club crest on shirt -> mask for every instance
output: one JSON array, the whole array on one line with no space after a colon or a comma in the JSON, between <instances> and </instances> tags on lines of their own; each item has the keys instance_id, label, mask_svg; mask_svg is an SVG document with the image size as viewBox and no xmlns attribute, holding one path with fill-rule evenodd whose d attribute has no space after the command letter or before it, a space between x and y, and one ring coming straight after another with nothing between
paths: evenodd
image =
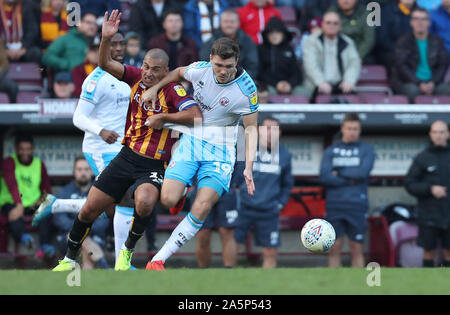
<instances>
[{"instance_id":1,"label":"club crest on shirt","mask_svg":"<svg viewBox=\"0 0 450 315\"><path fill-rule=\"evenodd\" d=\"M187 93L186 92L184 88L182 88L184 87L180 85L176 85L175 87L174 85L174 88L178 96L179 95L181 97L186 96Z\"/></svg>"},{"instance_id":2,"label":"club crest on shirt","mask_svg":"<svg viewBox=\"0 0 450 315\"><path fill-rule=\"evenodd\" d=\"M227 106L229 103L229 99L226 97L222 97L219 101L219 103L223 106Z\"/></svg>"},{"instance_id":3,"label":"club crest on shirt","mask_svg":"<svg viewBox=\"0 0 450 315\"><path fill-rule=\"evenodd\" d=\"M254 92L249 95L250 100L252 105L256 105L258 102L257 91Z\"/></svg>"},{"instance_id":4,"label":"club crest on shirt","mask_svg":"<svg viewBox=\"0 0 450 315\"><path fill-rule=\"evenodd\" d=\"M93 80L91 80L86 86L86 90L88 93L92 93L95 89L97 82Z\"/></svg>"}]
</instances>

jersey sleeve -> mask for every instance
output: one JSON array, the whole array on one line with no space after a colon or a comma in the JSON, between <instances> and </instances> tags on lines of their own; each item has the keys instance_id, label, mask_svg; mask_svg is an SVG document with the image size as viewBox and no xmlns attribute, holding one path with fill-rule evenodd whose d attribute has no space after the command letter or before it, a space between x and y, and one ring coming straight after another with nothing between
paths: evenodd
<instances>
[{"instance_id":1,"label":"jersey sleeve","mask_svg":"<svg viewBox=\"0 0 450 315\"><path fill-rule=\"evenodd\" d=\"M85 79L82 85L82 89L80 99L94 104L95 106L99 102L103 94L104 90L101 86L103 80L101 80L105 73L104 71L97 68L94 72Z\"/></svg>"},{"instance_id":2,"label":"jersey sleeve","mask_svg":"<svg viewBox=\"0 0 450 315\"><path fill-rule=\"evenodd\" d=\"M255 83L246 72L237 82L238 85L243 95L238 99L240 100L233 105L232 111L237 114L242 115L250 114L258 111L259 104L258 103L257 89Z\"/></svg>"},{"instance_id":3,"label":"jersey sleeve","mask_svg":"<svg viewBox=\"0 0 450 315\"><path fill-rule=\"evenodd\" d=\"M191 96L189 96L184 88L181 84L177 82L178 83L172 83L167 85L164 89L164 94L166 95L167 105L171 104L176 110L181 111L185 110L193 106L197 106L197 103L193 100Z\"/></svg>"},{"instance_id":4,"label":"jersey sleeve","mask_svg":"<svg viewBox=\"0 0 450 315\"><path fill-rule=\"evenodd\" d=\"M123 81L129 85L131 87L135 85L141 78L142 74L142 70L139 68L132 66L131 66L128 65L124 66L124 77L123 75L122 81Z\"/></svg>"},{"instance_id":5,"label":"jersey sleeve","mask_svg":"<svg viewBox=\"0 0 450 315\"><path fill-rule=\"evenodd\" d=\"M199 81L203 75L206 69L212 67L211 62L199 61L191 64L187 67L184 73L184 78L188 81L192 82L193 83Z\"/></svg>"}]
</instances>

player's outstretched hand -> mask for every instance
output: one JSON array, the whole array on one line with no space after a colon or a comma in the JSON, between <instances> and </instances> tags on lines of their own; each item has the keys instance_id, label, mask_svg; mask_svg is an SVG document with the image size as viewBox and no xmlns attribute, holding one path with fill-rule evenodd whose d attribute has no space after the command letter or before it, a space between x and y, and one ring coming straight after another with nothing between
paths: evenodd
<instances>
[{"instance_id":1,"label":"player's outstretched hand","mask_svg":"<svg viewBox=\"0 0 450 315\"><path fill-rule=\"evenodd\" d=\"M104 19L102 26L102 38L109 39L110 39L118 32L118 28L120 23L120 18L122 14L123 13L119 13L119 10L113 10L108 19L108 12L105 12Z\"/></svg>"},{"instance_id":2,"label":"player's outstretched hand","mask_svg":"<svg viewBox=\"0 0 450 315\"><path fill-rule=\"evenodd\" d=\"M144 105L150 106L153 108L157 108L155 107L156 105L158 92L158 88L156 85L151 87L144 92L141 97L141 105L146 104Z\"/></svg>"},{"instance_id":3,"label":"player's outstretched hand","mask_svg":"<svg viewBox=\"0 0 450 315\"><path fill-rule=\"evenodd\" d=\"M252 170L250 170L246 168L243 173L246 182L248 193L251 197L252 196L254 195L255 187L253 179L253 175Z\"/></svg>"}]
</instances>

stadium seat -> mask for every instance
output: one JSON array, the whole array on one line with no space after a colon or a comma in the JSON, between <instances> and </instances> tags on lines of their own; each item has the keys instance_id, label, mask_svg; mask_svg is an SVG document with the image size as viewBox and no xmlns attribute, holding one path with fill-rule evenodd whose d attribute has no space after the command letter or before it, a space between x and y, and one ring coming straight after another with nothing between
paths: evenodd
<instances>
[{"instance_id":1,"label":"stadium seat","mask_svg":"<svg viewBox=\"0 0 450 315\"><path fill-rule=\"evenodd\" d=\"M415 97L415 104L450 104L450 96L448 95L420 95Z\"/></svg>"},{"instance_id":2,"label":"stadium seat","mask_svg":"<svg viewBox=\"0 0 450 315\"><path fill-rule=\"evenodd\" d=\"M366 102L369 104L409 104L409 102L407 97L403 95L394 95L390 96L386 95L371 95L366 97Z\"/></svg>"},{"instance_id":3,"label":"stadium seat","mask_svg":"<svg viewBox=\"0 0 450 315\"><path fill-rule=\"evenodd\" d=\"M383 65L362 65L362 66L359 79L358 84L363 83L386 83L388 82L386 69Z\"/></svg>"},{"instance_id":4,"label":"stadium seat","mask_svg":"<svg viewBox=\"0 0 450 315\"><path fill-rule=\"evenodd\" d=\"M275 8L281 13L282 19L286 26L293 26L298 27L297 18L296 13L294 8L290 6L279 6Z\"/></svg>"},{"instance_id":5,"label":"stadium seat","mask_svg":"<svg viewBox=\"0 0 450 315\"><path fill-rule=\"evenodd\" d=\"M389 231L388 223L384 216L380 216L378 217L371 217L368 219L369 227L369 256L368 260L371 262L378 262L381 266L394 267L395 265L395 251Z\"/></svg>"},{"instance_id":6,"label":"stadium seat","mask_svg":"<svg viewBox=\"0 0 450 315\"><path fill-rule=\"evenodd\" d=\"M350 103L353 104L358 104L362 103L362 101L358 95L354 94L331 95L326 94L319 94L316 98L316 104L330 104L332 102L333 98L337 98L344 99Z\"/></svg>"},{"instance_id":7,"label":"stadium seat","mask_svg":"<svg viewBox=\"0 0 450 315\"><path fill-rule=\"evenodd\" d=\"M5 93L0 93L0 104L5 104L9 103L9 98L7 94Z\"/></svg>"},{"instance_id":8,"label":"stadium seat","mask_svg":"<svg viewBox=\"0 0 450 315\"><path fill-rule=\"evenodd\" d=\"M7 75L8 78L15 81L19 84L19 91L41 91L43 83L42 78L40 66L38 64L29 62L21 63L14 62L16 63L10 63L9 71Z\"/></svg>"},{"instance_id":9,"label":"stadium seat","mask_svg":"<svg viewBox=\"0 0 450 315\"><path fill-rule=\"evenodd\" d=\"M38 98L42 97L42 94L39 92L26 91L22 91L18 93L17 98L17 103L26 103L31 104L36 103L38 102Z\"/></svg>"},{"instance_id":10,"label":"stadium seat","mask_svg":"<svg viewBox=\"0 0 450 315\"><path fill-rule=\"evenodd\" d=\"M306 96L300 95L278 95L273 94L269 95L269 103L291 104L308 104L310 99Z\"/></svg>"}]
</instances>

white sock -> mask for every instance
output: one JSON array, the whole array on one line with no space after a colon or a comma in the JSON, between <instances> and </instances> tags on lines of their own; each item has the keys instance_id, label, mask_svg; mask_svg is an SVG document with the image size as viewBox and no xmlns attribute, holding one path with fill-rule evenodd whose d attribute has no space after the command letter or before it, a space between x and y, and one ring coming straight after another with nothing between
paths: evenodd
<instances>
[{"instance_id":1,"label":"white sock","mask_svg":"<svg viewBox=\"0 0 450 315\"><path fill-rule=\"evenodd\" d=\"M126 240L132 223L134 209L127 207L116 206L115 211L113 222L115 246L115 250L116 262L118 258L120 251Z\"/></svg>"},{"instance_id":2,"label":"white sock","mask_svg":"<svg viewBox=\"0 0 450 315\"><path fill-rule=\"evenodd\" d=\"M52 205L52 213L77 213L79 212L86 201L86 199L56 199Z\"/></svg>"},{"instance_id":3,"label":"white sock","mask_svg":"<svg viewBox=\"0 0 450 315\"><path fill-rule=\"evenodd\" d=\"M180 222L164 245L152 259L152 261L162 260L164 264L164 262L172 255L176 252L186 243L195 236L202 226L204 222L197 219L189 212L187 216Z\"/></svg>"}]
</instances>

